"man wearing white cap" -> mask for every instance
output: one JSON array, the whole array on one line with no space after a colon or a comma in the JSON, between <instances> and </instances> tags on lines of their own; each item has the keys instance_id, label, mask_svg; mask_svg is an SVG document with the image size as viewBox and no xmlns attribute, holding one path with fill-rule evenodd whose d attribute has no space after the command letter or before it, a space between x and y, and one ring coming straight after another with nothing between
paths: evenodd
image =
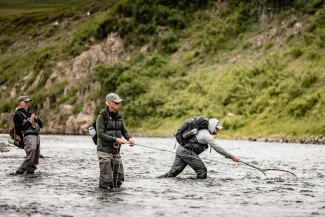
<instances>
[{"instance_id":1,"label":"man wearing white cap","mask_svg":"<svg viewBox=\"0 0 325 217\"><path fill-rule=\"evenodd\" d=\"M229 153L217 144L217 141L213 137L213 135L217 135L218 131L223 128L220 123L217 119L213 118L208 120L208 129L200 129L195 136L190 137L184 144L180 144L176 152L176 156L174 162L170 171L158 177L158 178L162 178L175 177L181 173L185 168L188 164L196 173L198 179L203 179L207 178L207 169L205 165L199 156L209 145L217 152L227 158L229 158L238 163L240 160L239 158Z\"/></svg>"},{"instance_id":2,"label":"man wearing white cap","mask_svg":"<svg viewBox=\"0 0 325 217\"><path fill-rule=\"evenodd\" d=\"M120 154L121 145L126 143L130 143L130 145L134 145L134 141L129 134L122 117L119 112L122 100L117 94L113 93L109 93L106 97L106 101L107 107L101 111L97 118L96 123L96 129L98 138L97 141L97 153L99 160L100 173L99 182L99 187L104 189L111 188L119 188L124 180L124 173L123 166ZM126 139L127 140L122 139L122 135Z\"/></svg>"},{"instance_id":3,"label":"man wearing white cap","mask_svg":"<svg viewBox=\"0 0 325 217\"><path fill-rule=\"evenodd\" d=\"M14 123L16 132L21 135L23 139L24 147L26 154L27 155L23 162L19 168L15 173L11 173L10 175L21 175L25 173L28 174L34 174L34 172L37 168L35 167L38 165L40 156L40 138L39 136L40 128L42 128L42 121L35 114L30 112L29 107L29 102L32 100L26 96L20 96L18 99L18 106L19 106L16 110L14 117Z\"/></svg>"}]
</instances>

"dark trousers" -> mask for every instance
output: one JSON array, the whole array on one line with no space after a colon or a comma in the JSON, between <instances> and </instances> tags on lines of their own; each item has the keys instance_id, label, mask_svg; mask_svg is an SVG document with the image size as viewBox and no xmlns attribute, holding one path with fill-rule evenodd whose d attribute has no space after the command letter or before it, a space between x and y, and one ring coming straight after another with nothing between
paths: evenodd
<instances>
[{"instance_id":1,"label":"dark trousers","mask_svg":"<svg viewBox=\"0 0 325 217\"><path fill-rule=\"evenodd\" d=\"M122 162L120 154L115 154L104 152L102 152L98 151L97 153L99 160L100 175L99 180L99 186L102 187L107 188L105 187L114 188L120 187L122 183L124 180L124 171Z\"/></svg>"},{"instance_id":2,"label":"dark trousers","mask_svg":"<svg viewBox=\"0 0 325 217\"><path fill-rule=\"evenodd\" d=\"M169 172L159 177L175 177L181 173L185 168L188 164L196 173L198 179L203 179L207 178L207 169L205 165L198 155L193 151L187 149L180 145L177 150L176 152L176 156L171 169Z\"/></svg>"},{"instance_id":3,"label":"dark trousers","mask_svg":"<svg viewBox=\"0 0 325 217\"><path fill-rule=\"evenodd\" d=\"M39 162L40 152L40 139L39 135L28 135L23 138L24 144L24 149L26 153L27 156L26 157L21 165L18 170L20 173L29 172L33 172L37 169L36 166L37 166Z\"/></svg>"}]
</instances>

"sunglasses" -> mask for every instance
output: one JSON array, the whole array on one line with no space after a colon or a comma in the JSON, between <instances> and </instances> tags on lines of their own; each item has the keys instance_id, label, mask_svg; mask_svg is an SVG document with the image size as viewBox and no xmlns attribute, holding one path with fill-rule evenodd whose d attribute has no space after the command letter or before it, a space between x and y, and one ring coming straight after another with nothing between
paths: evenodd
<instances>
[{"instance_id":1,"label":"sunglasses","mask_svg":"<svg viewBox=\"0 0 325 217\"><path fill-rule=\"evenodd\" d=\"M121 103L117 103L113 101L112 101L114 104L119 105Z\"/></svg>"}]
</instances>

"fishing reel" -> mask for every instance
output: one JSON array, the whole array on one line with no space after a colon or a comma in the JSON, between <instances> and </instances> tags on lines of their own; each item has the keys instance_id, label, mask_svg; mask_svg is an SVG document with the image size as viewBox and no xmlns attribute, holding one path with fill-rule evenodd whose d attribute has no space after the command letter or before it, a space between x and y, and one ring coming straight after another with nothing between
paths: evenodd
<instances>
[{"instance_id":1,"label":"fishing reel","mask_svg":"<svg viewBox=\"0 0 325 217\"><path fill-rule=\"evenodd\" d=\"M121 147L120 146L119 144L113 143L113 147L117 149Z\"/></svg>"},{"instance_id":2,"label":"fishing reel","mask_svg":"<svg viewBox=\"0 0 325 217\"><path fill-rule=\"evenodd\" d=\"M40 127L39 126L37 122L33 121L32 126L32 128L36 129Z\"/></svg>"}]
</instances>

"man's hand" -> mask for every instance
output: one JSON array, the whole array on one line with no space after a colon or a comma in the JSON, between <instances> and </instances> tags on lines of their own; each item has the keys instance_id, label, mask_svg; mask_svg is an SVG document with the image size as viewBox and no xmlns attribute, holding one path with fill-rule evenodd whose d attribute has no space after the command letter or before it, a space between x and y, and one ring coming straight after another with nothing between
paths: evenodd
<instances>
[{"instance_id":1,"label":"man's hand","mask_svg":"<svg viewBox=\"0 0 325 217\"><path fill-rule=\"evenodd\" d=\"M240 159L236 156L235 156L231 159L235 162L240 162Z\"/></svg>"},{"instance_id":2,"label":"man's hand","mask_svg":"<svg viewBox=\"0 0 325 217\"><path fill-rule=\"evenodd\" d=\"M134 141L131 137L128 141L130 146L133 147L134 145Z\"/></svg>"},{"instance_id":3,"label":"man's hand","mask_svg":"<svg viewBox=\"0 0 325 217\"><path fill-rule=\"evenodd\" d=\"M127 142L125 140L120 138L116 138L115 144L116 143L118 145L124 144Z\"/></svg>"},{"instance_id":4,"label":"man's hand","mask_svg":"<svg viewBox=\"0 0 325 217\"><path fill-rule=\"evenodd\" d=\"M37 121L38 118L34 113L30 115L32 116L28 119L32 122L33 124L36 120Z\"/></svg>"}]
</instances>

